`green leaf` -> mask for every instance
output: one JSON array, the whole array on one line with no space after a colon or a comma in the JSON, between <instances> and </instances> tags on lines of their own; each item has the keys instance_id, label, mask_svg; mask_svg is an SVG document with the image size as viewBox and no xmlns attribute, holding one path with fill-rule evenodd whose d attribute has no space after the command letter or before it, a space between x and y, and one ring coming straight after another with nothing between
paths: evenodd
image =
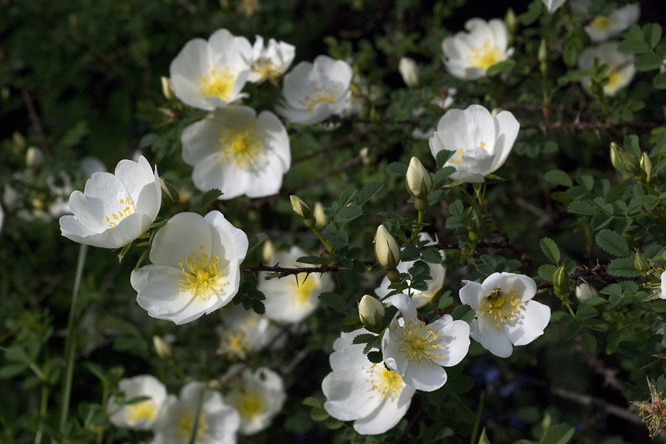
<instances>
[{"instance_id":1,"label":"green leaf","mask_svg":"<svg viewBox=\"0 0 666 444\"><path fill-rule=\"evenodd\" d=\"M622 236L615 232L607 229L599 231L595 237L597 244L604 250L614 256L623 257L629 255L629 247L626 241Z\"/></svg>"},{"instance_id":2,"label":"green leaf","mask_svg":"<svg viewBox=\"0 0 666 444\"><path fill-rule=\"evenodd\" d=\"M662 58L653 53L646 53L636 58L635 62L634 62L636 70L641 71L647 71L659 68L663 62Z\"/></svg>"},{"instance_id":3,"label":"green leaf","mask_svg":"<svg viewBox=\"0 0 666 444\"><path fill-rule=\"evenodd\" d=\"M436 164L438 168L442 168L445 164L455 153L454 151L444 150L440 150L435 157L436 159Z\"/></svg>"},{"instance_id":4,"label":"green leaf","mask_svg":"<svg viewBox=\"0 0 666 444\"><path fill-rule=\"evenodd\" d=\"M560 257L560 253L559 249L554 241L547 237L543 237L540 242L540 246L545 255L554 263L559 265Z\"/></svg>"},{"instance_id":5,"label":"green leaf","mask_svg":"<svg viewBox=\"0 0 666 444\"><path fill-rule=\"evenodd\" d=\"M574 434L574 428L573 428L567 424L558 424L549 428L543 436L539 444L566 444L570 441Z\"/></svg>"},{"instance_id":6,"label":"green leaf","mask_svg":"<svg viewBox=\"0 0 666 444\"><path fill-rule=\"evenodd\" d=\"M591 353L595 351L596 351L597 346L597 342L595 338L592 334L586 332L581 335L581 342L585 350L586 350Z\"/></svg>"},{"instance_id":7,"label":"green leaf","mask_svg":"<svg viewBox=\"0 0 666 444\"><path fill-rule=\"evenodd\" d=\"M0 368L0 379L8 379L18 375L28 369L28 365L24 363L16 363L14 364L8 364Z\"/></svg>"},{"instance_id":8,"label":"green leaf","mask_svg":"<svg viewBox=\"0 0 666 444\"><path fill-rule=\"evenodd\" d=\"M610 275L618 277L635 277L640 276L640 273L635 269L634 264L634 258L627 257L613 260L608 266L607 271Z\"/></svg>"},{"instance_id":9,"label":"green leaf","mask_svg":"<svg viewBox=\"0 0 666 444\"><path fill-rule=\"evenodd\" d=\"M558 268L554 265L549 264L545 264L541 266L540 266L538 270L538 274L543 280L547 282L551 282L553 274L557 269Z\"/></svg>"},{"instance_id":10,"label":"green leaf","mask_svg":"<svg viewBox=\"0 0 666 444\"><path fill-rule=\"evenodd\" d=\"M435 186L446 179L452 174L456 171L456 168L452 166L447 166L437 170L433 175L432 180L433 178L433 183Z\"/></svg>"},{"instance_id":11,"label":"green leaf","mask_svg":"<svg viewBox=\"0 0 666 444\"><path fill-rule=\"evenodd\" d=\"M548 172L544 175L545 180L553 183L567 187L573 187L573 182L569 175L562 170L556 169L557 170L552 170Z\"/></svg>"},{"instance_id":12,"label":"green leaf","mask_svg":"<svg viewBox=\"0 0 666 444\"><path fill-rule=\"evenodd\" d=\"M312 397L306 397L302 402L303 405L309 406L314 408L321 407L322 407L321 401L319 399Z\"/></svg>"},{"instance_id":13,"label":"green leaf","mask_svg":"<svg viewBox=\"0 0 666 444\"><path fill-rule=\"evenodd\" d=\"M323 407L316 407L312 409L311 414L311 418L316 421L323 421L328 419L330 415L328 413Z\"/></svg>"},{"instance_id":14,"label":"green leaf","mask_svg":"<svg viewBox=\"0 0 666 444\"><path fill-rule=\"evenodd\" d=\"M249 246L248 251L246 255L246 257L250 255L255 249L269 239L268 235L264 233L257 233L251 237L249 241Z\"/></svg>"},{"instance_id":15,"label":"green leaf","mask_svg":"<svg viewBox=\"0 0 666 444\"><path fill-rule=\"evenodd\" d=\"M336 213L335 217L335 221L339 223L345 223L349 221L353 220L359 217L364 213L361 207L355 204L350 204L350 205L343 207Z\"/></svg>"},{"instance_id":16,"label":"green leaf","mask_svg":"<svg viewBox=\"0 0 666 444\"><path fill-rule=\"evenodd\" d=\"M402 176L406 175L406 174L408 167L406 164L399 162L395 162L388 164L385 169L385 173L396 176Z\"/></svg>"},{"instance_id":17,"label":"green leaf","mask_svg":"<svg viewBox=\"0 0 666 444\"><path fill-rule=\"evenodd\" d=\"M666 89L666 73L661 73L654 77L653 82L654 87L658 89Z\"/></svg>"},{"instance_id":18,"label":"green leaf","mask_svg":"<svg viewBox=\"0 0 666 444\"><path fill-rule=\"evenodd\" d=\"M353 339L352 344L364 344L372 342L376 340L377 340L378 335L370 333L363 333L365 334L360 334L356 335Z\"/></svg>"},{"instance_id":19,"label":"green leaf","mask_svg":"<svg viewBox=\"0 0 666 444\"><path fill-rule=\"evenodd\" d=\"M331 292L325 292L319 295L319 299L323 304L328 306L336 310L341 312L346 313L346 303L344 299L339 295L335 293Z\"/></svg>"},{"instance_id":20,"label":"green leaf","mask_svg":"<svg viewBox=\"0 0 666 444\"><path fill-rule=\"evenodd\" d=\"M508 73L512 70L516 63L513 59L507 59L491 66L487 69L486 74L489 77L499 73Z\"/></svg>"},{"instance_id":21,"label":"green leaf","mask_svg":"<svg viewBox=\"0 0 666 444\"><path fill-rule=\"evenodd\" d=\"M358 198L359 205L362 206L370 199L383 189L384 185L377 181L372 181L367 184L360 190Z\"/></svg>"},{"instance_id":22,"label":"green leaf","mask_svg":"<svg viewBox=\"0 0 666 444\"><path fill-rule=\"evenodd\" d=\"M637 135L632 134L625 137L624 140L624 147L627 152L637 158L640 158L642 154L641 152L639 139Z\"/></svg>"},{"instance_id":23,"label":"green leaf","mask_svg":"<svg viewBox=\"0 0 666 444\"><path fill-rule=\"evenodd\" d=\"M660 43L662 32L661 26L655 23L646 24L643 28L643 33L646 41L652 50Z\"/></svg>"},{"instance_id":24,"label":"green leaf","mask_svg":"<svg viewBox=\"0 0 666 444\"><path fill-rule=\"evenodd\" d=\"M648 43L643 40L633 39L629 39L620 42L617 48L619 52L629 54L636 54L648 52L651 49Z\"/></svg>"},{"instance_id":25,"label":"green leaf","mask_svg":"<svg viewBox=\"0 0 666 444\"><path fill-rule=\"evenodd\" d=\"M580 200L572 201L568 206L568 210L572 213L586 215L591 216L595 216L598 212L597 208L588 202Z\"/></svg>"}]
</instances>

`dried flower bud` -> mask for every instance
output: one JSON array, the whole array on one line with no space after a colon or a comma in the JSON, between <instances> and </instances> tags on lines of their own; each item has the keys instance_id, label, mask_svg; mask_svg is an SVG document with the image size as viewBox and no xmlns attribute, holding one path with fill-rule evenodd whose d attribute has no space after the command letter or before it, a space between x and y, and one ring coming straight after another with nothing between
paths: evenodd
<instances>
[{"instance_id":1,"label":"dried flower bud","mask_svg":"<svg viewBox=\"0 0 666 444\"><path fill-rule=\"evenodd\" d=\"M384 316L385 308L382 302L371 296L366 294L361 299L358 306L360 321L367 327L372 327L378 325Z\"/></svg>"},{"instance_id":2,"label":"dried flower bud","mask_svg":"<svg viewBox=\"0 0 666 444\"><path fill-rule=\"evenodd\" d=\"M396 268L400 260L400 249L396 241L393 237L383 225L380 225L377 230L375 238L375 252L377 259L381 266L388 270L391 270Z\"/></svg>"},{"instance_id":3,"label":"dried flower bud","mask_svg":"<svg viewBox=\"0 0 666 444\"><path fill-rule=\"evenodd\" d=\"M420 78L418 68L414 60L410 58L406 57L402 57L399 62L398 69L402 77L404 82L407 86L411 88L415 88L419 86L420 82Z\"/></svg>"},{"instance_id":4,"label":"dried flower bud","mask_svg":"<svg viewBox=\"0 0 666 444\"><path fill-rule=\"evenodd\" d=\"M426 198L431 191L433 186L431 177L429 173L422 164L417 157L412 157L406 174L406 186L409 193L416 198Z\"/></svg>"}]
</instances>

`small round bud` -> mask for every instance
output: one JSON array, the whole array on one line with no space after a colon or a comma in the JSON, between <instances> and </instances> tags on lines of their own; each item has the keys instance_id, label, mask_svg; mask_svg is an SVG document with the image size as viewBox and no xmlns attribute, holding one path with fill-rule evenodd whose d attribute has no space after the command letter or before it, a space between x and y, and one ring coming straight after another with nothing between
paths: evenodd
<instances>
[{"instance_id":1,"label":"small round bud","mask_svg":"<svg viewBox=\"0 0 666 444\"><path fill-rule=\"evenodd\" d=\"M371 296L366 294L360 299L358 307L360 320L365 326L370 327L378 325L381 321L385 312L385 308L382 302Z\"/></svg>"},{"instance_id":2,"label":"small round bud","mask_svg":"<svg viewBox=\"0 0 666 444\"><path fill-rule=\"evenodd\" d=\"M400 249L396 241L386 228L382 225L380 225L377 230L375 238L375 254L381 266L388 270L392 270L396 268L400 260Z\"/></svg>"},{"instance_id":3,"label":"small round bud","mask_svg":"<svg viewBox=\"0 0 666 444\"><path fill-rule=\"evenodd\" d=\"M575 290L575 295L579 302L583 302L594 297L598 297L599 293L596 289L586 282L583 282L577 286Z\"/></svg>"},{"instance_id":4,"label":"small round bud","mask_svg":"<svg viewBox=\"0 0 666 444\"><path fill-rule=\"evenodd\" d=\"M409 193L413 196L419 198L426 198L430 193L433 187L432 179L429 173L422 164L417 157L412 157L406 174L406 186Z\"/></svg>"},{"instance_id":5,"label":"small round bud","mask_svg":"<svg viewBox=\"0 0 666 444\"><path fill-rule=\"evenodd\" d=\"M29 146L26 152L26 166L34 171L39 171L42 167L44 163L44 156L42 151L38 148L34 146Z\"/></svg>"}]
</instances>

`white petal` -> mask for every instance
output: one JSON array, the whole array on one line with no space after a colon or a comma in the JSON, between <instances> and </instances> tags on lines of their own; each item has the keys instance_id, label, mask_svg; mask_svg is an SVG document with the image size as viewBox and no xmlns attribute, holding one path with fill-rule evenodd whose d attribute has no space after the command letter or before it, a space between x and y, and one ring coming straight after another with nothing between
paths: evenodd
<instances>
[{"instance_id":1,"label":"white petal","mask_svg":"<svg viewBox=\"0 0 666 444\"><path fill-rule=\"evenodd\" d=\"M131 272L130 281L132 286L137 292L137 303L143 308L148 311L151 316L159 318L163 316L178 312L184 308L191 300L192 296L190 292L185 292L179 284L183 275L179 269L162 265L154 265L150 264Z\"/></svg>"},{"instance_id":2,"label":"white petal","mask_svg":"<svg viewBox=\"0 0 666 444\"><path fill-rule=\"evenodd\" d=\"M376 410L367 416L356 420L354 424L354 428L358 433L366 435L371 435L383 433L394 427L406 413L411 403L411 400L416 390L409 386L405 386L398 397L386 397Z\"/></svg>"},{"instance_id":3,"label":"white petal","mask_svg":"<svg viewBox=\"0 0 666 444\"><path fill-rule=\"evenodd\" d=\"M195 213L178 213L170 219L163 228L159 230L155 236L149 257L153 264L165 265L179 269L179 263L193 254L199 256L202 252L210 255L212 244L212 236L210 227L203 217Z\"/></svg>"},{"instance_id":4,"label":"white petal","mask_svg":"<svg viewBox=\"0 0 666 444\"><path fill-rule=\"evenodd\" d=\"M530 300L525 303L525 309L521 311L520 315L522 322L511 325L505 325L506 332L511 342L515 345L520 346L528 344L543 334L543 332L550 320L551 311L549 307L536 301Z\"/></svg>"},{"instance_id":5,"label":"white petal","mask_svg":"<svg viewBox=\"0 0 666 444\"><path fill-rule=\"evenodd\" d=\"M493 323L483 318L473 320L470 326L470 334L472 338L480 343L486 349L496 356L504 358L511 356L513 349L512 344L503 328L498 330Z\"/></svg>"},{"instance_id":6,"label":"white petal","mask_svg":"<svg viewBox=\"0 0 666 444\"><path fill-rule=\"evenodd\" d=\"M324 405L324 407L329 414L337 419L344 421L353 420L367 416L378 407L382 400L382 398L371 391L372 384L369 373L361 368L348 368L346 369L332 372L327 375L322 382L322 390L327 399Z\"/></svg>"},{"instance_id":7,"label":"white petal","mask_svg":"<svg viewBox=\"0 0 666 444\"><path fill-rule=\"evenodd\" d=\"M445 369L439 365L429 363L426 361L421 361L420 363L412 362L409 365L403 376L403 379L406 384L418 390L429 392L436 390L443 386L447 380L447 375Z\"/></svg>"}]
</instances>

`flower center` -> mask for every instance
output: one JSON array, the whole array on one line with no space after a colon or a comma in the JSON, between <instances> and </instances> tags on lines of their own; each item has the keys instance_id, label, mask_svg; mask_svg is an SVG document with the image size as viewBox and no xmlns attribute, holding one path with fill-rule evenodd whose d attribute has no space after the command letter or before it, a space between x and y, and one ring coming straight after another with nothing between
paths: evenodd
<instances>
[{"instance_id":1,"label":"flower center","mask_svg":"<svg viewBox=\"0 0 666 444\"><path fill-rule=\"evenodd\" d=\"M428 361L429 365L433 365L433 361L443 359L443 355L435 353L441 348L441 342L438 340L440 332L437 330L433 330L431 326L426 326L424 322L415 319L415 320L406 321L403 328L396 324L393 330L397 332L400 329L398 341L399 345L398 351L405 354L408 361L419 363L423 360Z\"/></svg>"},{"instance_id":2,"label":"flower center","mask_svg":"<svg viewBox=\"0 0 666 444\"><path fill-rule=\"evenodd\" d=\"M207 299L221 291L225 284L223 279L224 273L219 263L219 256L216 255L210 258L204 253L197 255L194 252L183 261L179 262L179 266L182 272L185 277L178 282L182 292L190 292L195 297L200 297ZM200 249L204 249L204 245L200 245Z\"/></svg>"},{"instance_id":3,"label":"flower center","mask_svg":"<svg viewBox=\"0 0 666 444\"><path fill-rule=\"evenodd\" d=\"M194 411L188 410L177 420L176 429L178 436L182 438L184 442L189 442L190 437L194 426ZM197 442L201 439L207 439L208 437L207 431L208 431L207 413L204 411L200 411L196 429L196 434L193 442Z\"/></svg>"},{"instance_id":4,"label":"flower center","mask_svg":"<svg viewBox=\"0 0 666 444\"><path fill-rule=\"evenodd\" d=\"M208 74L201 76L198 80L198 85L201 92L205 97L216 97L226 101L231 97L236 78L236 74L227 67L221 69L217 67L213 67Z\"/></svg>"},{"instance_id":5,"label":"flower center","mask_svg":"<svg viewBox=\"0 0 666 444\"><path fill-rule=\"evenodd\" d=\"M335 104L341 93L338 86L331 87L333 88L316 87L312 93L305 96L303 100L300 102L308 111L313 116L316 105L322 103L326 103Z\"/></svg>"},{"instance_id":6,"label":"flower center","mask_svg":"<svg viewBox=\"0 0 666 444\"><path fill-rule=\"evenodd\" d=\"M113 213L110 217L106 215L105 220L109 228L115 227L121 220L130 215L136 213L136 205L134 201L133 202L129 196L125 199L120 199L119 203L120 207L119 212Z\"/></svg>"},{"instance_id":7,"label":"flower center","mask_svg":"<svg viewBox=\"0 0 666 444\"><path fill-rule=\"evenodd\" d=\"M601 15L594 18L591 22L589 26L593 29L597 31L606 31L610 28L614 21L611 17Z\"/></svg>"},{"instance_id":8,"label":"flower center","mask_svg":"<svg viewBox=\"0 0 666 444\"><path fill-rule=\"evenodd\" d=\"M603 89L605 94L611 94L615 92L619 88L625 77L618 71L614 68L610 66L609 72L606 76L608 82L604 85Z\"/></svg>"},{"instance_id":9,"label":"flower center","mask_svg":"<svg viewBox=\"0 0 666 444\"><path fill-rule=\"evenodd\" d=\"M401 376L397 372L387 369L383 363L373 364L368 371L370 375L370 381L372 385L369 391L374 392L378 392L382 399L387 397L394 399L398 397L404 388L405 384Z\"/></svg>"},{"instance_id":10,"label":"flower center","mask_svg":"<svg viewBox=\"0 0 666 444\"><path fill-rule=\"evenodd\" d=\"M251 390L242 393L238 393L233 400L233 404L236 408L241 416L242 417L247 420L253 420L262 414L266 409L266 398L262 394Z\"/></svg>"},{"instance_id":11,"label":"flower center","mask_svg":"<svg viewBox=\"0 0 666 444\"><path fill-rule=\"evenodd\" d=\"M457 152L447 161L447 164L455 164L459 166L461 166L463 155L464 157L465 151L465 150L461 148L459 148ZM479 146L485 150L486 152L488 151L484 148L486 147L486 143L484 142L480 142Z\"/></svg>"},{"instance_id":12,"label":"flower center","mask_svg":"<svg viewBox=\"0 0 666 444\"><path fill-rule=\"evenodd\" d=\"M488 39L482 46L474 47L468 58L470 65L474 67L486 70L490 67L498 63L501 59L502 54L499 48Z\"/></svg>"},{"instance_id":13,"label":"flower center","mask_svg":"<svg viewBox=\"0 0 666 444\"><path fill-rule=\"evenodd\" d=\"M486 297L481 307L482 312L480 318L487 314L491 322L493 322L498 331L505 322L513 322L517 316L516 314L519 309L522 308L521 301L517 296L517 292L513 291L509 293L502 292L501 288L496 288L491 294Z\"/></svg>"},{"instance_id":14,"label":"flower center","mask_svg":"<svg viewBox=\"0 0 666 444\"><path fill-rule=\"evenodd\" d=\"M223 335L222 335L219 348L217 350L217 354L226 354L230 360L244 360L246 357L246 351L250 350L248 339L248 334L242 329L237 327L226 331Z\"/></svg>"},{"instance_id":15,"label":"flower center","mask_svg":"<svg viewBox=\"0 0 666 444\"><path fill-rule=\"evenodd\" d=\"M156 404L151 400L145 400L128 406L127 411L127 422L131 425L135 424L138 420L151 420L155 418L158 410Z\"/></svg>"},{"instance_id":16,"label":"flower center","mask_svg":"<svg viewBox=\"0 0 666 444\"><path fill-rule=\"evenodd\" d=\"M239 168L247 172L252 165L256 163L260 155L264 153L266 150L260 138L258 136L254 124L250 124L243 129L237 130L231 130L225 133L220 137L219 144L219 148L223 154L220 158L220 163L226 163L233 162Z\"/></svg>"},{"instance_id":17,"label":"flower center","mask_svg":"<svg viewBox=\"0 0 666 444\"><path fill-rule=\"evenodd\" d=\"M259 58L258 60L254 61L250 69L261 77L257 83L265 82L265 80L272 79L279 77L280 73L270 58Z\"/></svg>"},{"instance_id":18,"label":"flower center","mask_svg":"<svg viewBox=\"0 0 666 444\"><path fill-rule=\"evenodd\" d=\"M313 291L318 288L319 284L318 279L309 275L306 273L299 273L296 277L297 282L293 284L293 291L292 300L295 304L306 307L313 306L310 298Z\"/></svg>"}]
</instances>

